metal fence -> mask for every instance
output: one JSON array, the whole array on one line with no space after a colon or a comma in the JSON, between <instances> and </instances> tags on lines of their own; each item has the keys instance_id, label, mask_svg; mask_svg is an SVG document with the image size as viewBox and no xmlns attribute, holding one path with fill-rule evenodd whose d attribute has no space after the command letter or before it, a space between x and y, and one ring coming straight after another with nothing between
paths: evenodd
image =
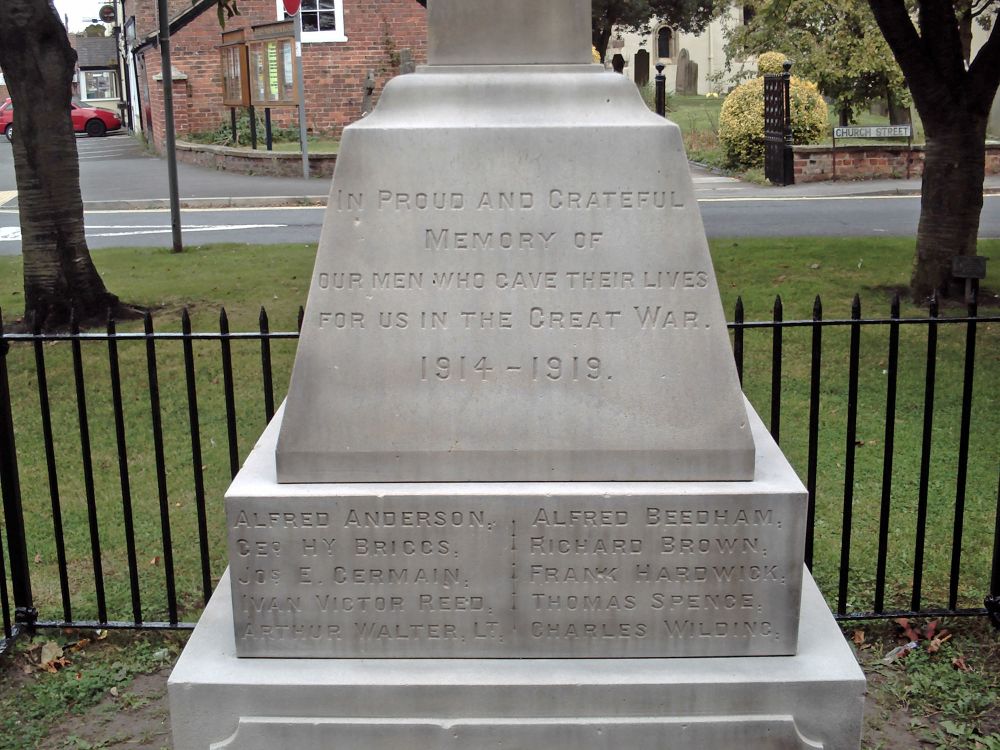
<instances>
[{"instance_id":1,"label":"metal fence","mask_svg":"<svg viewBox=\"0 0 1000 750\"><path fill-rule=\"evenodd\" d=\"M186 309L178 331L156 332L148 314L140 330L119 330L112 321L103 332L0 333L0 472L5 540L0 539L0 604L5 648L25 629L65 627L191 629L226 563L221 495L282 396L274 388L288 380L297 332L272 332L263 309L256 332L231 332L224 309L216 332L194 332ZM818 297L810 319L786 320L778 297L771 321L746 321L741 299L730 327L736 363L743 387L806 482L809 497L806 559L840 620L927 615L989 615L1000 622L1000 442L997 429L1000 365L995 348L977 352L979 330L992 331L1000 316L979 316L976 305L942 318L935 303L926 317L900 318L898 297L886 317L863 318L857 297L847 319L824 319Z\"/></svg>"}]
</instances>

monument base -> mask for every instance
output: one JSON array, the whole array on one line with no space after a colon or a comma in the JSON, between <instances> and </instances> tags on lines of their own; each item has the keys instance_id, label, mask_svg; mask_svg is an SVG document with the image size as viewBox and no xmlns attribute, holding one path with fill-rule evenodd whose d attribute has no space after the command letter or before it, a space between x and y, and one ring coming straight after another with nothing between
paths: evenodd
<instances>
[{"instance_id":1,"label":"monument base","mask_svg":"<svg viewBox=\"0 0 1000 750\"><path fill-rule=\"evenodd\" d=\"M498 746L582 750L623 746L636 750L741 748L745 750L808 748L855 750L860 746L865 678L810 575L804 572L797 656L658 659L349 659L327 660L236 658L230 583L226 572L169 679L169 697L175 750L269 750L276 748L358 750L431 750Z\"/></svg>"}]
</instances>

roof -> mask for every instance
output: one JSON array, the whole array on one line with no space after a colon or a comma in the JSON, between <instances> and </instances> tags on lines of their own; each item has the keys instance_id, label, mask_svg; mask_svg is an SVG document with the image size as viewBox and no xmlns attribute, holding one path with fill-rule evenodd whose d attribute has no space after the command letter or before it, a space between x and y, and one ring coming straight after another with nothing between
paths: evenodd
<instances>
[{"instance_id":1,"label":"roof","mask_svg":"<svg viewBox=\"0 0 1000 750\"><path fill-rule=\"evenodd\" d=\"M81 68L117 68L116 55L116 40L112 37L93 37L73 36L70 43L77 52L78 58L77 66Z\"/></svg>"}]
</instances>

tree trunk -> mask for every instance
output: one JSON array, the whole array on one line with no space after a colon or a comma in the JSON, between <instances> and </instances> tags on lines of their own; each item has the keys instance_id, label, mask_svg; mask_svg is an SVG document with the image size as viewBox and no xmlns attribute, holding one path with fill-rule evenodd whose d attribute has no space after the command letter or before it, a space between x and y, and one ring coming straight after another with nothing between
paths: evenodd
<instances>
[{"instance_id":1,"label":"tree trunk","mask_svg":"<svg viewBox=\"0 0 1000 750\"><path fill-rule=\"evenodd\" d=\"M909 107L899 104L890 86L886 86L886 100L890 125L899 125L912 124L912 115Z\"/></svg>"},{"instance_id":2,"label":"tree trunk","mask_svg":"<svg viewBox=\"0 0 1000 750\"><path fill-rule=\"evenodd\" d=\"M603 27L592 31L592 42L600 57L601 64L605 64L606 60L606 54L613 28L611 24L608 24Z\"/></svg>"},{"instance_id":3,"label":"tree trunk","mask_svg":"<svg viewBox=\"0 0 1000 750\"><path fill-rule=\"evenodd\" d=\"M44 328L65 326L73 311L80 323L103 319L111 308L118 309L118 298L108 292L94 266L85 240L83 211L75 137L70 117L71 83L76 57L63 27L48 0L4 0L0 5L0 61L14 105L14 129L13 152L20 219L24 268L25 318L37 320Z\"/></svg>"},{"instance_id":4,"label":"tree trunk","mask_svg":"<svg viewBox=\"0 0 1000 750\"><path fill-rule=\"evenodd\" d=\"M923 302L936 292L940 296L957 296L962 291L951 275L951 258L956 255L975 255L980 218L983 205L983 186L985 174L985 141L986 117L966 111L954 113L951 122L933 128L935 135L927 135L921 198L921 208L913 273L911 279L911 291L915 301Z\"/></svg>"},{"instance_id":5,"label":"tree trunk","mask_svg":"<svg viewBox=\"0 0 1000 750\"><path fill-rule=\"evenodd\" d=\"M972 27L973 21L973 17L970 9L962 13L959 18L959 31L961 43L963 60L967 66L970 62L971 58L971 50L973 35L973 31Z\"/></svg>"}]
</instances>

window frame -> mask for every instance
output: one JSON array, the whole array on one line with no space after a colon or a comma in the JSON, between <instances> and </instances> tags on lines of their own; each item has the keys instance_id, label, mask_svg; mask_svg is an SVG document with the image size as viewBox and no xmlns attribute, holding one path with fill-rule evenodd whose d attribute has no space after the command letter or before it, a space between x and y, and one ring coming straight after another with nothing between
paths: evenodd
<instances>
[{"instance_id":1,"label":"window frame","mask_svg":"<svg viewBox=\"0 0 1000 750\"><path fill-rule=\"evenodd\" d=\"M672 60L676 57L677 43L677 31L668 25L664 24L657 28L655 33L653 42L657 51L657 55L656 59L661 60ZM668 31L670 35L668 42L668 55L664 56L660 55L660 37L663 31Z\"/></svg>"},{"instance_id":2,"label":"window frame","mask_svg":"<svg viewBox=\"0 0 1000 750\"><path fill-rule=\"evenodd\" d=\"M80 100L85 102L88 101L108 101L120 98L118 88L118 77L113 69L102 69L98 70L80 70ZM91 92L88 80L88 75L98 75L100 74L107 75L109 82L109 96L91 96Z\"/></svg>"},{"instance_id":3,"label":"window frame","mask_svg":"<svg viewBox=\"0 0 1000 750\"><path fill-rule=\"evenodd\" d=\"M301 40L303 44L334 42L345 42L349 41L344 28L343 0L335 0L335 6L333 10L337 29L333 31L307 31L303 28ZM285 13L282 0L275 0L276 14L276 20L280 21L292 18ZM300 7L299 13L303 12Z\"/></svg>"}]
</instances>

